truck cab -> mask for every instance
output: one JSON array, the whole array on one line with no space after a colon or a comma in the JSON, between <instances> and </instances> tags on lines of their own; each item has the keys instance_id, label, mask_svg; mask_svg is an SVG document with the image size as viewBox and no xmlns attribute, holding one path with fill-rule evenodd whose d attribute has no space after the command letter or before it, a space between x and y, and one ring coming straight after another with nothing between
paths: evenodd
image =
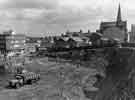
<instances>
[{"instance_id":1,"label":"truck cab","mask_svg":"<svg viewBox=\"0 0 135 100\"><path fill-rule=\"evenodd\" d=\"M18 88L23 85L23 78L20 76L16 76L15 79L9 80L9 86L14 88Z\"/></svg>"}]
</instances>

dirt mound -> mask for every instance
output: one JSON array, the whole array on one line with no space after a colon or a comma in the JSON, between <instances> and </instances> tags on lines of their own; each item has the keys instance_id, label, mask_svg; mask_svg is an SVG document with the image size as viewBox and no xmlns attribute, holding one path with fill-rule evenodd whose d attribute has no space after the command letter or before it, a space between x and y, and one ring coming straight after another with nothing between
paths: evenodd
<instances>
[{"instance_id":1,"label":"dirt mound","mask_svg":"<svg viewBox=\"0 0 135 100\"><path fill-rule=\"evenodd\" d=\"M130 48L118 48L120 49L109 50L107 51L108 55L109 66L106 69L106 77L102 83L100 85L100 90L96 96L95 100L123 100L123 98L128 98L133 99L134 97L134 92L133 92L135 88L133 90L135 79L134 81L135 77L135 50Z\"/></svg>"}]
</instances>

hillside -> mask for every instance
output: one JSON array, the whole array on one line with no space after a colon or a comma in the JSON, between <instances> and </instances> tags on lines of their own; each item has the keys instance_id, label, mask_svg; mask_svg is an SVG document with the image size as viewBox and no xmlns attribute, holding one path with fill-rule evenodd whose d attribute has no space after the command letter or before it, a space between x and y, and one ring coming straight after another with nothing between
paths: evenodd
<instances>
[{"instance_id":1,"label":"hillside","mask_svg":"<svg viewBox=\"0 0 135 100\"><path fill-rule=\"evenodd\" d=\"M73 50L72 55L66 54L67 53L61 54L56 55L61 58L72 59L72 62L75 63L75 62L80 65L79 66L84 67L95 68L100 74L102 78L99 80L97 80L96 84L93 85L99 88L99 91L93 94L93 92L85 90L84 92L86 96L86 97L91 98L94 100L106 100L110 99L114 100L114 99L118 100L121 98L134 98L135 90L135 68L135 52L134 48L106 48L104 49L99 49L94 51L88 50L81 54L81 53L74 51Z\"/></svg>"},{"instance_id":2,"label":"hillside","mask_svg":"<svg viewBox=\"0 0 135 100\"><path fill-rule=\"evenodd\" d=\"M135 80L134 81L135 75L135 50L131 48L121 48L113 50L108 50L107 53L109 54L108 58L107 58L109 62L109 66L106 69L106 77L102 82L100 85L100 91L98 92L96 97L95 100L118 100L126 98L132 99L134 98L135 88L134 84Z\"/></svg>"}]
</instances>

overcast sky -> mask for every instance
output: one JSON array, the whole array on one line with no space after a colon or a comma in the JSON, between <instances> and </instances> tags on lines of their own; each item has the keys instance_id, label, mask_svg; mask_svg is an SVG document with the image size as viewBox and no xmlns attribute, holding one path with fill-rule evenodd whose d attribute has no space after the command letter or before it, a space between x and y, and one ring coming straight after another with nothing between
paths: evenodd
<instances>
[{"instance_id":1,"label":"overcast sky","mask_svg":"<svg viewBox=\"0 0 135 100\"><path fill-rule=\"evenodd\" d=\"M41 33L47 34L47 32L59 33L64 32L67 30L74 31L78 31L81 29L86 32L89 28L89 30L94 31L99 28L100 22L103 21L112 21L116 19L118 4L121 3L122 16L123 20L127 20L128 22L128 29L132 23L135 24L135 0L0 0L0 32L1 32L8 29L12 29L17 33L27 33L30 35L37 36L42 35Z\"/></svg>"}]
</instances>

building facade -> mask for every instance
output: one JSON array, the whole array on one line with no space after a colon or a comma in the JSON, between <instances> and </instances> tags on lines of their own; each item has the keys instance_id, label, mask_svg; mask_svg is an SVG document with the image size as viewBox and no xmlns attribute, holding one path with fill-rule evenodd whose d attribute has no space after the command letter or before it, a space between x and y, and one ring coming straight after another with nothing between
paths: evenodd
<instances>
[{"instance_id":1,"label":"building facade","mask_svg":"<svg viewBox=\"0 0 135 100\"><path fill-rule=\"evenodd\" d=\"M26 49L25 47L25 52L29 54L29 53L33 53L37 51L36 50L37 43L26 43L26 47L25 45Z\"/></svg>"},{"instance_id":2,"label":"building facade","mask_svg":"<svg viewBox=\"0 0 135 100\"><path fill-rule=\"evenodd\" d=\"M79 37L83 34L83 30L82 32L81 28L79 32L71 32L67 31L65 35L65 36L70 37Z\"/></svg>"},{"instance_id":3,"label":"building facade","mask_svg":"<svg viewBox=\"0 0 135 100\"><path fill-rule=\"evenodd\" d=\"M102 33L104 37L109 38L115 38L121 40L123 42L128 42L128 38L127 27L127 21L123 21L121 15L121 10L120 5L119 5L117 17L117 20L116 21L108 22L101 22L100 27L100 33Z\"/></svg>"},{"instance_id":4,"label":"building facade","mask_svg":"<svg viewBox=\"0 0 135 100\"><path fill-rule=\"evenodd\" d=\"M7 51L6 44L6 38L7 36L11 36L11 32L10 31L8 32L3 32L3 34L0 34L0 53L2 54L6 54L6 49Z\"/></svg>"},{"instance_id":5,"label":"building facade","mask_svg":"<svg viewBox=\"0 0 135 100\"><path fill-rule=\"evenodd\" d=\"M130 38L130 42L135 42L135 24L132 24L131 27Z\"/></svg>"},{"instance_id":6,"label":"building facade","mask_svg":"<svg viewBox=\"0 0 135 100\"><path fill-rule=\"evenodd\" d=\"M24 52L25 48L26 36L23 34L13 34L15 35L7 36L6 37L6 48L7 52Z\"/></svg>"},{"instance_id":7,"label":"building facade","mask_svg":"<svg viewBox=\"0 0 135 100\"><path fill-rule=\"evenodd\" d=\"M6 52L6 35L4 34L0 34L0 50L1 54L5 54Z\"/></svg>"}]
</instances>

